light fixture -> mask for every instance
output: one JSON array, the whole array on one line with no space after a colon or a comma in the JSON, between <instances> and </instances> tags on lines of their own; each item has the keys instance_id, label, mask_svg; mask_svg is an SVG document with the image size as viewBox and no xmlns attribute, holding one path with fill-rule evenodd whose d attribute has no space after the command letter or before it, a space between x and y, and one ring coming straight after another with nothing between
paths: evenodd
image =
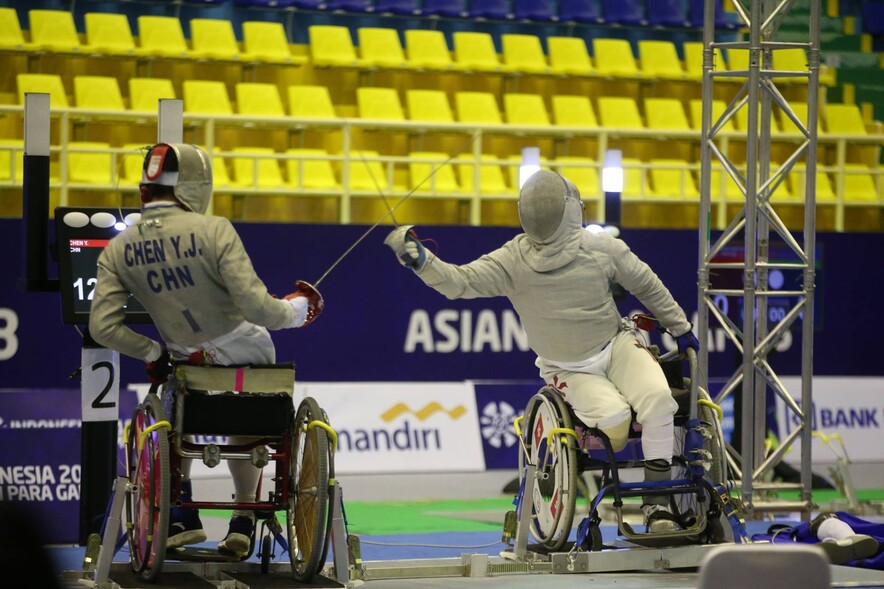
<instances>
[{"instance_id":1,"label":"light fixture","mask_svg":"<svg viewBox=\"0 0 884 589\"><path fill-rule=\"evenodd\" d=\"M522 161L519 170L519 188L521 189L529 177L540 170L540 147L526 147L522 149Z\"/></svg>"}]
</instances>

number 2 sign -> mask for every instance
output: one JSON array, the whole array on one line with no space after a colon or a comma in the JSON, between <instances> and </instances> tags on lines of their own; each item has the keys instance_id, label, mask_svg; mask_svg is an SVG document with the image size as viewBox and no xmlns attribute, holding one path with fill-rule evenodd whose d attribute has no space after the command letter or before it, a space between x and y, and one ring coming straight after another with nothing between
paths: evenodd
<instances>
[{"instance_id":1,"label":"number 2 sign","mask_svg":"<svg viewBox=\"0 0 884 589\"><path fill-rule=\"evenodd\" d=\"M82 421L86 422L103 421L116 421L119 417L119 353L105 348L83 348L81 358L82 373L81 382L81 395Z\"/></svg>"}]
</instances>

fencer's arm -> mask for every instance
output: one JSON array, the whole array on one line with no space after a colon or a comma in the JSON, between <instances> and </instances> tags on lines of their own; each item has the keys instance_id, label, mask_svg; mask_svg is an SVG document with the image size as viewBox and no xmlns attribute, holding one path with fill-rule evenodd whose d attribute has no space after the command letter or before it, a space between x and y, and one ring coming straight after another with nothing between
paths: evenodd
<instances>
[{"instance_id":1,"label":"fencer's arm","mask_svg":"<svg viewBox=\"0 0 884 589\"><path fill-rule=\"evenodd\" d=\"M421 270L416 272L422 281L450 299L464 299L505 296L513 290L512 282L504 267L497 259L494 252L484 255L476 260L465 265L457 265L445 262L431 252L427 252L427 261Z\"/></svg>"}]
</instances>

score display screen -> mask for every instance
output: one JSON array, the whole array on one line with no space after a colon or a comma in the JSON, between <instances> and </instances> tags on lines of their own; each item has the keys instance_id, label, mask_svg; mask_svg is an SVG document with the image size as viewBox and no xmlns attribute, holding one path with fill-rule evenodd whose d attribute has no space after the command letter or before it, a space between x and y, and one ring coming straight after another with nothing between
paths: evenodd
<instances>
[{"instance_id":1,"label":"score display screen","mask_svg":"<svg viewBox=\"0 0 884 589\"><path fill-rule=\"evenodd\" d=\"M113 236L120 232L116 225L129 215L139 213L138 209L119 209L58 207L55 216L62 312L63 322L69 324L87 324L97 281L98 258ZM131 294L125 307L127 323L150 323L150 317L138 301ZM106 226L112 219L116 223Z\"/></svg>"}]
</instances>

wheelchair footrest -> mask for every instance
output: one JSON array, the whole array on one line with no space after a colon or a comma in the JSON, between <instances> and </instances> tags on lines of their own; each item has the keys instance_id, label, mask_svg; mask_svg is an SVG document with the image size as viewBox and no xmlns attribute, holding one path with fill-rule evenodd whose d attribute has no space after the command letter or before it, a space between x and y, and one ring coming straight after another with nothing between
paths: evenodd
<instances>
[{"instance_id":1,"label":"wheelchair footrest","mask_svg":"<svg viewBox=\"0 0 884 589\"><path fill-rule=\"evenodd\" d=\"M237 557L220 553L216 548L208 548L187 546L167 550L165 554L165 560L172 560L210 562L239 562L242 560Z\"/></svg>"}]
</instances>

